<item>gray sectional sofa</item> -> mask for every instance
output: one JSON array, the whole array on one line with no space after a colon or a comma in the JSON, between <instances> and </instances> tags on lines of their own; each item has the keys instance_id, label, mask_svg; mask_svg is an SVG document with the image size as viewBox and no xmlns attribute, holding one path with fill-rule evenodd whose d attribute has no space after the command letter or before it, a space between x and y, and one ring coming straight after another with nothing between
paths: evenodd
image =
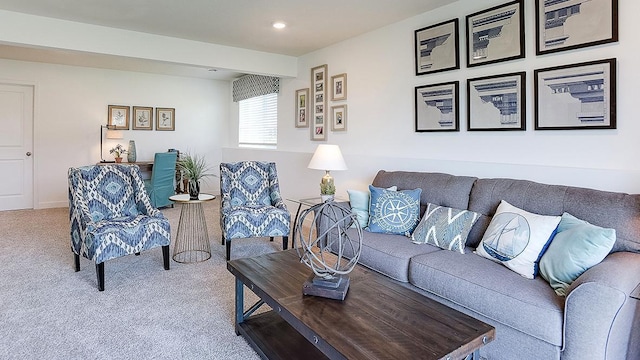
<instances>
[{"instance_id":1,"label":"gray sectional sofa","mask_svg":"<svg viewBox=\"0 0 640 360\"><path fill-rule=\"evenodd\" d=\"M415 244L405 236L363 232L363 248L359 263L398 281L418 292L494 326L497 338L479 351L483 358L512 360L531 359L585 360L590 359L640 359L640 300L636 299L640 280L640 196L574 187L542 184L524 180L506 179L482 179L438 173L389 171L381 170L371 184L376 187L387 188L395 185L400 190L422 188L420 203L423 214L427 203L475 211L481 215L467 238L465 255L426 244ZM602 262L583 273L571 286L566 297L557 296L551 286L539 276L532 280L523 277L500 264L474 254L473 250L478 246L501 199L527 211L544 215L561 215L564 211L598 226L616 229L617 237L613 250Z\"/></svg>"}]
</instances>

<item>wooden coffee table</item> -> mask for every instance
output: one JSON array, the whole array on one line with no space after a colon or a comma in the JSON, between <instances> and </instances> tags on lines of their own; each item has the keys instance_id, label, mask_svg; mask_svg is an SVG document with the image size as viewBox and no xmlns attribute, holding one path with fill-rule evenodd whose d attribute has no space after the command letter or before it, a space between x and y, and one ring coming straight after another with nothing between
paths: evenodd
<instances>
[{"instance_id":1,"label":"wooden coffee table","mask_svg":"<svg viewBox=\"0 0 640 360\"><path fill-rule=\"evenodd\" d=\"M312 271L307 266L301 263L294 249L255 257L228 261L227 268L236 278L235 291L236 295L235 334L242 335L263 359L407 359L411 358L432 359L450 359L479 358L478 349L495 338L495 329L491 326L430 299L404 287L398 282L358 265L350 275L351 279L350 288L344 301L302 295L302 285ZM244 288L245 285L261 299L245 312L244 307ZM254 315L255 311L266 302L273 310Z\"/></svg>"}]
</instances>

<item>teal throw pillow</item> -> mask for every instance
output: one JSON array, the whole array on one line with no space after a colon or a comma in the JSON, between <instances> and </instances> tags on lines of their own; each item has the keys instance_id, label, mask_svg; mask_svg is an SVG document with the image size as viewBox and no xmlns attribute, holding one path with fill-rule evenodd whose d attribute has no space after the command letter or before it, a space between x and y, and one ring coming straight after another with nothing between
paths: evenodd
<instances>
[{"instance_id":1,"label":"teal throw pillow","mask_svg":"<svg viewBox=\"0 0 640 360\"><path fill-rule=\"evenodd\" d=\"M479 214L473 211L456 209L432 204L428 203L426 211L423 217L411 236L413 242L419 244L430 244L446 250L456 251L463 254L467 237L472 227L479 218Z\"/></svg>"},{"instance_id":2,"label":"teal throw pillow","mask_svg":"<svg viewBox=\"0 0 640 360\"><path fill-rule=\"evenodd\" d=\"M375 187L370 184L369 188L371 195L369 211L370 219L369 217L368 231L377 233L400 234L410 236L420 220L420 201L421 189L397 191L392 191Z\"/></svg>"},{"instance_id":3,"label":"teal throw pillow","mask_svg":"<svg viewBox=\"0 0 640 360\"><path fill-rule=\"evenodd\" d=\"M368 226L369 219L370 191L351 190L347 190L349 197L350 206L352 211L356 215L361 228L363 229ZM392 186L386 189L392 191L397 191L397 186ZM351 226L355 228L355 225Z\"/></svg>"},{"instance_id":4,"label":"teal throw pillow","mask_svg":"<svg viewBox=\"0 0 640 360\"><path fill-rule=\"evenodd\" d=\"M568 288L582 273L601 262L610 252L616 240L616 230L596 226L575 217L565 212L562 216L557 232L547 250L540 260L540 272L542 277L547 280L559 296L565 296Z\"/></svg>"}]
</instances>

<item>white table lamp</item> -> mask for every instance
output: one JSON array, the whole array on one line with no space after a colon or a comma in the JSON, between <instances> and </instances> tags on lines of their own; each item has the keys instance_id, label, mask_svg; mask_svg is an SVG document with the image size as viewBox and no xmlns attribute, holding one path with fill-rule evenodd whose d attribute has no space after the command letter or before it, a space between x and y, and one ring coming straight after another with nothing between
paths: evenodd
<instances>
[{"instance_id":1,"label":"white table lamp","mask_svg":"<svg viewBox=\"0 0 640 360\"><path fill-rule=\"evenodd\" d=\"M308 165L308 168L312 169L323 170L326 172L321 181L321 187L324 185L334 184L334 180L330 173L331 170L347 170L347 167L339 147L338 145L320 144L317 148L311 160Z\"/></svg>"}]
</instances>

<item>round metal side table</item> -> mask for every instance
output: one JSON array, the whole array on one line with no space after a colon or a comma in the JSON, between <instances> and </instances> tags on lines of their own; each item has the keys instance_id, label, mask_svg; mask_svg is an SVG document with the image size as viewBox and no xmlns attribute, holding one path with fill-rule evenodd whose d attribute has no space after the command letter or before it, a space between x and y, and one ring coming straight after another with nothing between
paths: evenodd
<instances>
[{"instance_id":1,"label":"round metal side table","mask_svg":"<svg viewBox=\"0 0 640 360\"><path fill-rule=\"evenodd\" d=\"M211 256L211 251L205 216L202 206L203 202L215 199L215 195L201 193L198 200L191 200L189 194L183 194L173 195L169 197L170 200L181 204L182 207L175 241L173 258L175 262L186 263L198 262L208 260Z\"/></svg>"}]
</instances>

